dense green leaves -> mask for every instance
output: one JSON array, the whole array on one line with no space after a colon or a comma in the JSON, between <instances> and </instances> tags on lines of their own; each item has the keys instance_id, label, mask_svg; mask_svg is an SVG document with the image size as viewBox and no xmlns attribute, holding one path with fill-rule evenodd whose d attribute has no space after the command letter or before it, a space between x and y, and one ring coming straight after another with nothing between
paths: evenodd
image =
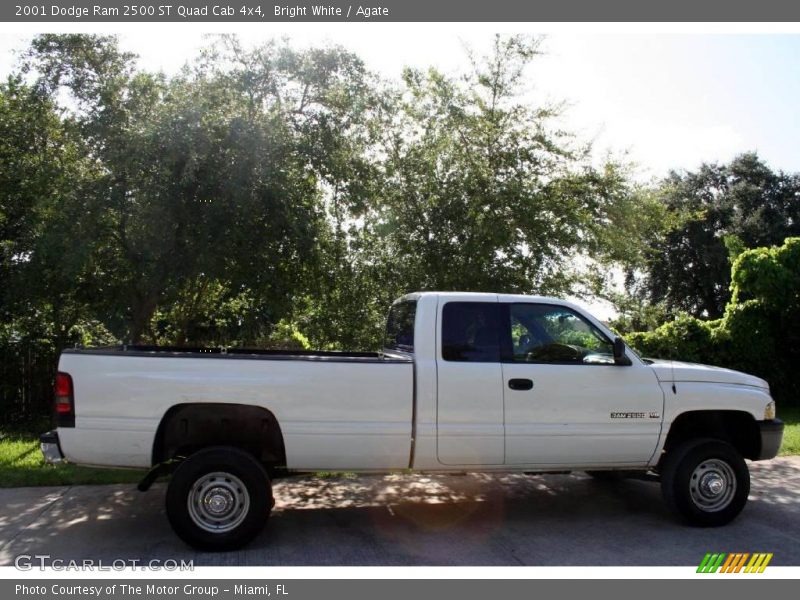
<instances>
[{"instance_id":1,"label":"dense green leaves","mask_svg":"<svg viewBox=\"0 0 800 600\"><path fill-rule=\"evenodd\" d=\"M765 378L771 385L773 396L786 403L796 404L800 388L800 380L796 368L800 355L800 238L788 238L781 246L748 250L738 256L731 270L732 296L721 319L709 321L683 314L650 332L627 335L628 342L645 356L694 361L739 369Z\"/></svg>"},{"instance_id":2,"label":"dense green leaves","mask_svg":"<svg viewBox=\"0 0 800 600\"><path fill-rule=\"evenodd\" d=\"M744 249L781 244L786 237L800 235L800 176L772 172L755 154L743 154L727 165L704 164L696 172L672 173L661 183L657 192L674 225L667 232L657 235L652 242L652 252L644 270L646 275L644 285L648 299L652 302L663 301L668 310L683 311L698 317L720 318L730 297L730 256Z\"/></svg>"},{"instance_id":3,"label":"dense green leaves","mask_svg":"<svg viewBox=\"0 0 800 600\"><path fill-rule=\"evenodd\" d=\"M368 223L387 246L392 268L409 289L449 289L564 294L576 291L591 278L580 267L629 253L641 236L632 234L644 220L631 209L636 192L620 165L610 163L598 170L588 162L588 149L557 127L558 106L532 106L522 97L527 66L538 53L538 42L524 37L496 38L492 55L473 61L471 74L459 80L436 71L405 71L394 131L387 144L386 188Z\"/></svg>"},{"instance_id":4,"label":"dense green leaves","mask_svg":"<svg viewBox=\"0 0 800 600\"><path fill-rule=\"evenodd\" d=\"M52 101L38 90L24 84L20 78L10 78L0 89L0 233L0 313L4 330L11 339L47 339L61 347L74 338L69 331L82 320L91 318L88 303L96 278L94 262L96 223L87 216L86 193L93 186L98 174L97 166L87 155L82 141L61 119Z\"/></svg>"},{"instance_id":5,"label":"dense green leaves","mask_svg":"<svg viewBox=\"0 0 800 600\"><path fill-rule=\"evenodd\" d=\"M122 339L186 343L193 320L204 316L213 297L221 305L247 291L260 301L250 308L259 313L266 329L286 312L309 264L313 262L322 221L318 191L286 115L264 102L254 106L253 97L214 73L184 74L170 80L134 70L131 57L118 51L113 38L78 36L47 36L35 40L27 67L38 74L38 87L53 93L65 87L79 107L71 119L84 134L89 153L102 164L102 174L90 197L81 199L103 235L103 265L108 272L98 309ZM178 320L161 322L153 318L159 311ZM242 332L234 329L228 343ZM223 296L211 294L224 288Z\"/></svg>"}]
</instances>

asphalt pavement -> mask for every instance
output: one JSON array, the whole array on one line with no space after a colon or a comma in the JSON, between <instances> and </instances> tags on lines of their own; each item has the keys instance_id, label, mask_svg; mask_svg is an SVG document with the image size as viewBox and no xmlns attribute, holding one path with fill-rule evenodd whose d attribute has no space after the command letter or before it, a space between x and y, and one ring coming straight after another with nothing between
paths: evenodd
<instances>
[{"instance_id":1,"label":"asphalt pavement","mask_svg":"<svg viewBox=\"0 0 800 600\"><path fill-rule=\"evenodd\" d=\"M0 489L0 565L12 565L18 555L45 555L62 560L101 559L106 565L115 560L193 560L195 565L261 566L266 565L611 565L696 566L706 552L773 552L772 565L800 565L800 457L785 457L762 463L751 463L752 489L749 503L738 519L723 528L704 529L687 526L665 508L657 483L635 480L610 483L597 481L580 472L569 475L480 474L442 475L401 474L348 477L294 477L275 482L276 505L265 531L245 549L227 553L196 553L171 532L163 507L165 484L159 483L143 494L130 485L80 486Z\"/></svg>"}]
</instances>

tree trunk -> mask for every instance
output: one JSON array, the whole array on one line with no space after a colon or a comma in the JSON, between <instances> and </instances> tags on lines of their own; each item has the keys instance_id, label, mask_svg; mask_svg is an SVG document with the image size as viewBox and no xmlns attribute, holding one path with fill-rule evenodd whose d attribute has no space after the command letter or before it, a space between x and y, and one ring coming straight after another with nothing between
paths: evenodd
<instances>
[{"instance_id":1,"label":"tree trunk","mask_svg":"<svg viewBox=\"0 0 800 600\"><path fill-rule=\"evenodd\" d=\"M144 295L136 294L132 308L130 331L130 341L133 345L141 343L144 336L149 329L149 325L157 306L156 294L148 294Z\"/></svg>"}]
</instances>

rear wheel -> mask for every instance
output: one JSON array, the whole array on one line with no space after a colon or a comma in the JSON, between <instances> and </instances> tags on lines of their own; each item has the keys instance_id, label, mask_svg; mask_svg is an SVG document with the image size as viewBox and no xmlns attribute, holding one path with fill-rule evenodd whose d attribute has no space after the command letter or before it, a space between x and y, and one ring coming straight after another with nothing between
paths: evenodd
<instances>
[{"instance_id":1,"label":"rear wheel","mask_svg":"<svg viewBox=\"0 0 800 600\"><path fill-rule=\"evenodd\" d=\"M689 440L671 450L665 459L661 474L662 493L667 504L686 519L691 524L699 526L720 526L732 521L741 511L746 504L750 488L749 470L743 458L734 447L723 441L711 439Z\"/></svg>"},{"instance_id":2,"label":"rear wheel","mask_svg":"<svg viewBox=\"0 0 800 600\"><path fill-rule=\"evenodd\" d=\"M252 455L233 447L211 447L195 453L182 462L174 472L167 491L166 502L167 515L172 528L181 539L197 549L215 551L236 549L251 541L261 530L265 524L273 504L271 487L268 475L262 466Z\"/></svg>"}]
</instances>

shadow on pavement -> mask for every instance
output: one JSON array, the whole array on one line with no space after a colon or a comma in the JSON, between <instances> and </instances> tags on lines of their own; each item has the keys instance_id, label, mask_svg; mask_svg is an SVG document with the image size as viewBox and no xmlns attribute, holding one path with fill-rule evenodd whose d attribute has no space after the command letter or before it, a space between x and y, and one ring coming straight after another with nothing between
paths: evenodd
<instances>
[{"instance_id":1,"label":"shadow on pavement","mask_svg":"<svg viewBox=\"0 0 800 600\"><path fill-rule=\"evenodd\" d=\"M126 485L0 489L0 564L11 565L18 554L47 554L61 560L101 559L108 565L114 560L192 560L197 565L696 565L708 551L774 552L773 564L800 564L800 460L794 458L753 465L753 491L749 505L737 521L723 528L699 529L686 526L664 508L658 484L635 480L607 483L596 481L583 474L559 475L484 474L440 475L399 474L333 478L298 477L275 482L276 507L264 532L247 548L231 553L197 553L178 540L169 528L163 509L164 484L157 484L145 495Z\"/></svg>"}]
</instances>

